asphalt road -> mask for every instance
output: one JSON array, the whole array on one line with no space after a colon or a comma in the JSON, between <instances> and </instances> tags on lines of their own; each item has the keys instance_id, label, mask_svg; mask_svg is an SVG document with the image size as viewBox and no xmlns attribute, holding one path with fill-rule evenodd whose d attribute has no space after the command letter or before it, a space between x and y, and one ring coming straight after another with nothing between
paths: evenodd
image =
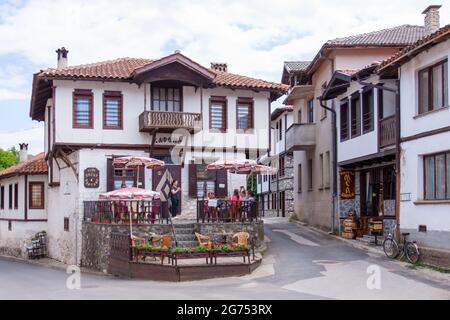
<instances>
[{"instance_id":1,"label":"asphalt road","mask_svg":"<svg viewBox=\"0 0 450 320\"><path fill-rule=\"evenodd\" d=\"M0 299L172 299L199 299L203 300L238 299L248 300L259 299L450 299L450 275L424 269L414 270L400 263L390 261L385 258L347 245L320 232L296 225L279 218L266 219L266 234L268 242L268 249L264 256L263 264L251 275L238 278L213 279L204 281L177 283L163 283L159 282L117 279L113 277L81 274L81 289L69 290L66 285L68 275L64 271L0 259Z\"/></svg>"}]
</instances>

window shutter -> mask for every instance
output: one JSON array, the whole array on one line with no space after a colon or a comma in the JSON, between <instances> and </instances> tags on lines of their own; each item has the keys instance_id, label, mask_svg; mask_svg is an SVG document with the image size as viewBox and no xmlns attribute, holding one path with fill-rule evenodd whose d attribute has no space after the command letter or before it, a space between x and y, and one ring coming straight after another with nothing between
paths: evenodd
<instances>
[{"instance_id":1,"label":"window shutter","mask_svg":"<svg viewBox=\"0 0 450 320\"><path fill-rule=\"evenodd\" d=\"M107 192L115 190L114 189L114 173L113 164L112 166L113 159L107 159Z\"/></svg>"},{"instance_id":2,"label":"window shutter","mask_svg":"<svg viewBox=\"0 0 450 320\"><path fill-rule=\"evenodd\" d=\"M216 172L216 197L219 198L223 198L227 197L227 189L228 191L227 184L227 176L228 172L224 170L221 170ZM222 185L225 187L220 187L220 185Z\"/></svg>"},{"instance_id":3,"label":"window shutter","mask_svg":"<svg viewBox=\"0 0 450 320\"><path fill-rule=\"evenodd\" d=\"M197 196L197 182L196 169L196 165L194 164L189 164L189 196L192 198L196 198Z\"/></svg>"},{"instance_id":4,"label":"window shutter","mask_svg":"<svg viewBox=\"0 0 450 320\"><path fill-rule=\"evenodd\" d=\"M143 183L137 187L139 187L143 189L145 189L145 168L141 168L137 169L139 170L139 182Z\"/></svg>"}]
</instances>

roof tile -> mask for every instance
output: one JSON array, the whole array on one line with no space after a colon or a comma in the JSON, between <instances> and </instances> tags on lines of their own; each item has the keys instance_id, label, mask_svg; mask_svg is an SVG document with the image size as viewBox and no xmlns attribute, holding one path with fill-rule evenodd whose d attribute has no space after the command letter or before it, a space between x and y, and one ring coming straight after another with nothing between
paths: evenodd
<instances>
[{"instance_id":1,"label":"roof tile","mask_svg":"<svg viewBox=\"0 0 450 320\"><path fill-rule=\"evenodd\" d=\"M14 175L25 174L45 174L48 172L48 168L44 158L44 153L40 153L30 159L17 164L4 170L0 171L0 178Z\"/></svg>"}]
</instances>

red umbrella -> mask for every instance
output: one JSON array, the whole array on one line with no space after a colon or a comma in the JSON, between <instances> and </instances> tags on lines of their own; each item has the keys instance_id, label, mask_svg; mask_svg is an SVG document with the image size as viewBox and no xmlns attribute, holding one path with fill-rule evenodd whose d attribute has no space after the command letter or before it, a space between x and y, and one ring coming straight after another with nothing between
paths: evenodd
<instances>
[{"instance_id":1,"label":"red umbrella","mask_svg":"<svg viewBox=\"0 0 450 320\"><path fill-rule=\"evenodd\" d=\"M272 175L277 173L277 169L272 167L261 165L253 165L255 166L250 166L238 168L233 170L230 170L231 173L238 174L253 174L251 173L258 174L267 174Z\"/></svg>"},{"instance_id":2,"label":"red umbrella","mask_svg":"<svg viewBox=\"0 0 450 320\"><path fill-rule=\"evenodd\" d=\"M125 157L121 157L115 158L113 160L113 166L116 167L128 168L132 169L136 169L144 167L148 169L157 169L163 167L165 165L164 161L152 158L147 157L135 156L129 156Z\"/></svg>"},{"instance_id":3,"label":"red umbrella","mask_svg":"<svg viewBox=\"0 0 450 320\"><path fill-rule=\"evenodd\" d=\"M207 166L207 170L211 171L228 170L237 170L251 167L257 165L257 162L255 160L245 159L241 159L233 158L231 159L219 160Z\"/></svg>"}]
</instances>

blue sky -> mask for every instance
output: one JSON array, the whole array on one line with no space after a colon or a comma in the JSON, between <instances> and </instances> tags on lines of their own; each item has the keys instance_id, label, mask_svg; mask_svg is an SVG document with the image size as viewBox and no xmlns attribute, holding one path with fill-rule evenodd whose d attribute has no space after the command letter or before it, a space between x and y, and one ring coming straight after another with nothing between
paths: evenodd
<instances>
[{"instance_id":1,"label":"blue sky","mask_svg":"<svg viewBox=\"0 0 450 320\"><path fill-rule=\"evenodd\" d=\"M239 1L235 0L150 1L92 0L88 1L66 0L32 0L26 1L0 0L0 94L0 147L7 148L22 142L29 142L32 154L43 150L43 135L42 124L31 120L28 116L32 75L41 69L56 66L56 48L63 46L69 49L69 64L74 65L127 56L133 57L156 58L178 49L195 60L207 66L212 61L228 63L230 72L276 81L280 81L283 60L310 60L325 40L406 24L423 24L422 12L431 2L419 0L382 0L362 3L356 0L327 1L287 0L268 1L254 0ZM441 24L450 23L450 6L442 1Z\"/></svg>"}]
</instances>

